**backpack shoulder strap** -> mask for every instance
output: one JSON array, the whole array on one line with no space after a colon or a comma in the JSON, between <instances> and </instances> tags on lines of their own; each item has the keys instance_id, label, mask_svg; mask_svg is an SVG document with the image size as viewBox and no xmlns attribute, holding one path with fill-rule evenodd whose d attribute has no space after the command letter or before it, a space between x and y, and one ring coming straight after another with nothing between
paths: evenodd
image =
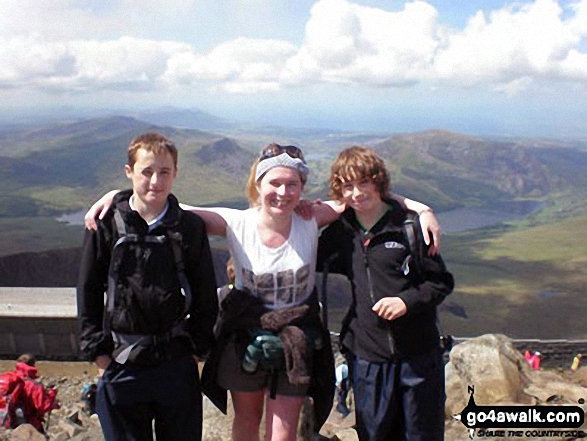
<instances>
[{"instance_id":1,"label":"backpack shoulder strap","mask_svg":"<svg viewBox=\"0 0 587 441\"><path fill-rule=\"evenodd\" d=\"M421 229L418 215L416 214L408 213L407 217L403 223L403 233L409 246L410 254L412 258L411 261L414 272L420 280L422 277L422 262L424 258L424 252L423 241L421 235Z\"/></svg>"},{"instance_id":2,"label":"backpack shoulder strap","mask_svg":"<svg viewBox=\"0 0 587 441\"><path fill-rule=\"evenodd\" d=\"M172 231L167 234L169 241L170 241L175 261L178 277L183 295L185 296L184 316L188 313L193 299L190 285L186 275L185 274L185 268L183 258L183 237L181 233L176 231Z\"/></svg>"},{"instance_id":3,"label":"backpack shoulder strap","mask_svg":"<svg viewBox=\"0 0 587 441\"><path fill-rule=\"evenodd\" d=\"M118 251L120 247L128 238L126 226L119 210L115 208L112 220L115 228L118 234L118 238L112 248L110 269L108 276L107 301L106 307L108 314L112 313L114 306L114 300L116 288L116 284L118 279L118 273L120 266L120 251ZM105 323L109 323L107 319Z\"/></svg>"},{"instance_id":4,"label":"backpack shoulder strap","mask_svg":"<svg viewBox=\"0 0 587 441\"><path fill-rule=\"evenodd\" d=\"M127 235L126 232L126 226L122 218L122 216L119 210L114 208L114 212L113 221L119 236L120 237L124 237Z\"/></svg>"}]
</instances>

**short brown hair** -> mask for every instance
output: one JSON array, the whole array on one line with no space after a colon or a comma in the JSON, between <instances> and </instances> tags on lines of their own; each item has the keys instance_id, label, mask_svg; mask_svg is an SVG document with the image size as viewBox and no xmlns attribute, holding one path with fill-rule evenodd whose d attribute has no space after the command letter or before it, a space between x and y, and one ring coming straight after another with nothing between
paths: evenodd
<instances>
[{"instance_id":1,"label":"short brown hair","mask_svg":"<svg viewBox=\"0 0 587 441\"><path fill-rule=\"evenodd\" d=\"M366 179L372 180L378 189L382 199L388 197L391 191L388 173L383 159L371 148L362 146L353 146L341 151L331 166L331 171L329 179L330 189L330 197L339 200L342 198L342 183L348 181Z\"/></svg>"},{"instance_id":2,"label":"short brown hair","mask_svg":"<svg viewBox=\"0 0 587 441\"><path fill-rule=\"evenodd\" d=\"M142 149L148 152L151 152L156 155L166 152L168 152L172 157L175 169L177 169L178 153L176 146L169 140L163 136L157 133L145 133L135 138L130 142L127 153L128 157L128 164L132 169L135 163L138 150Z\"/></svg>"}]
</instances>

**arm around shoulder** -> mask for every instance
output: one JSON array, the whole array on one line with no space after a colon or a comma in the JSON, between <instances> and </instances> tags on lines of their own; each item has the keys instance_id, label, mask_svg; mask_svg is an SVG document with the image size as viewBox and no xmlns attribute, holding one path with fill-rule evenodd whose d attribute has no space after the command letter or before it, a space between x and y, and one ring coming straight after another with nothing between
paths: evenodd
<instances>
[{"instance_id":1,"label":"arm around shoulder","mask_svg":"<svg viewBox=\"0 0 587 441\"><path fill-rule=\"evenodd\" d=\"M226 231L227 223L225 218L231 210L220 207L196 207L181 203L180 206L183 210L188 211L197 215L203 220L206 226L207 235L226 236Z\"/></svg>"},{"instance_id":2,"label":"arm around shoulder","mask_svg":"<svg viewBox=\"0 0 587 441\"><path fill-rule=\"evenodd\" d=\"M430 245L428 251L428 255L431 256L438 254L440 247L440 238L441 228L432 208L420 202L412 200L403 196L396 194L391 194L392 198L398 202L405 209L417 213L420 218L420 223L424 240L427 245Z\"/></svg>"}]
</instances>

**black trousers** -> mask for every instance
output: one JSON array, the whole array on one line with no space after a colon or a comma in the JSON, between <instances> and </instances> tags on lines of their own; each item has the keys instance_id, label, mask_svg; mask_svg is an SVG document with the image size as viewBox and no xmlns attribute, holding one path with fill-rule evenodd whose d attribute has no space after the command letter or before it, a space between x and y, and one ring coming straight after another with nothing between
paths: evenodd
<instances>
[{"instance_id":1,"label":"black trousers","mask_svg":"<svg viewBox=\"0 0 587 441\"><path fill-rule=\"evenodd\" d=\"M156 366L120 365L113 361L98 383L96 399L96 408L106 441L153 441L153 420L157 441L199 441L202 437L202 398L197 364L190 355L170 360Z\"/></svg>"},{"instance_id":2,"label":"black trousers","mask_svg":"<svg viewBox=\"0 0 587 441\"><path fill-rule=\"evenodd\" d=\"M435 348L429 353L407 359L398 358L393 361L382 363L374 363L354 357L352 373L357 422L356 427L360 441L442 441L444 437L444 407L445 403L444 370L441 349Z\"/></svg>"}]
</instances>

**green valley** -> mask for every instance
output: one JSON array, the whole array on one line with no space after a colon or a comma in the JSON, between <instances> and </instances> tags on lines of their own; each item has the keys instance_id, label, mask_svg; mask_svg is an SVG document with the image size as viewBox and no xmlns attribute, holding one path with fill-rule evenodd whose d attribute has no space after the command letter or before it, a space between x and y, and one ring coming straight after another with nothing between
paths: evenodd
<instances>
[{"instance_id":1,"label":"green valley","mask_svg":"<svg viewBox=\"0 0 587 441\"><path fill-rule=\"evenodd\" d=\"M241 129L234 125L216 132L156 125L126 116L102 118L0 130L0 258L9 271L8 257L19 253L71 248L81 245L83 228L54 220L61 214L85 210L98 196L110 189L128 187L122 171L128 142L136 135L148 131L158 131L174 140L178 147L180 169L174 193L186 203L245 206L244 189L248 172L258 150L268 142L293 143L304 148L312 172L305 193L308 199L327 197L327 180L330 163L337 151L354 144L367 144L376 149L387 161L394 191L430 204L439 212L460 208L508 209L517 203L530 201L542 204L541 210L520 220L458 233L447 233L442 236L442 254L457 281L456 290L441 307L444 330L459 336L477 335L488 332L502 332L512 337L543 338L587 337L582 321L587 314L587 303L583 299L587 282L587 256L583 239L587 234L587 153L584 142L518 139L492 140L437 130L410 134L329 133L325 131L286 130L281 128ZM332 304L333 316L340 317L343 304Z\"/></svg>"}]
</instances>

